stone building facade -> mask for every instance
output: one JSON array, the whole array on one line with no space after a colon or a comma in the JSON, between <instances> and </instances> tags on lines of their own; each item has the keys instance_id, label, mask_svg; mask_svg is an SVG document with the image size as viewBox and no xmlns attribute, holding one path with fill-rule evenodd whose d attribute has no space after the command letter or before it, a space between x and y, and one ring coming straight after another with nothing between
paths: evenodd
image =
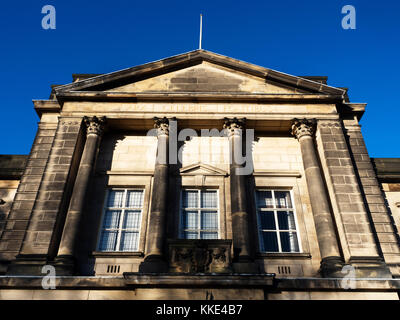
<instances>
[{"instance_id":1,"label":"stone building facade","mask_svg":"<svg viewBox=\"0 0 400 320\"><path fill-rule=\"evenodd\" d=\"M346 89L329 86L326 77L296 77L203 50L195 51L108 74L75 74L70 85L53 86L49 100L35 100L34 105L40 119L36 136L29 156L0 156L0 195L3 200L0 209L0 299L207 299L211 297L215 299L399 299L400 256L399 235L400 171L398 159L369 159L359 123L366 104L350 103ZM55 270L55 290L43 289L43 279Z\"/></svg>"}]
</instances>

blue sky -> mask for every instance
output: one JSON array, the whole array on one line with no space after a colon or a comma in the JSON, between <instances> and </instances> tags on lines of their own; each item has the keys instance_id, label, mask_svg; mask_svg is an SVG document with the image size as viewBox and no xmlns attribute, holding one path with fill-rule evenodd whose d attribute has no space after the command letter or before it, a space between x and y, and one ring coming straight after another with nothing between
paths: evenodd
<instances>
[{"instance_id":1,"label":"blue sky","mask_svg":"<svg viewBox=\"0 0 400 320\"><path fill-rule=\"evenodd\" d=\"M15 0L2 3L0 13L0 64L1 68L0 105L2 116L0 154L28 154L36 131L38 118L33 108L32 99L48 99L51 84L63 84L71 82L71 73L106 73L189 51L198 48L199 14L204 14L203 48L218 53L294 75L328 75L328 84L333 86L348 87L351 101L368 103L366 112L361 122L368 150L372 157L400 157L399 126L399 103L397 97L399 93L400 55L400 2L387 0L375 1L318 1L314 0L244 1L172 1L124 1L120 0L106 1ZM56 30L45 30L41 28L42 7L49 4L56 8ZM345 30L341 28L342 7L349 4L356 8L356 30Z\"/></svg>"}]
</instances>

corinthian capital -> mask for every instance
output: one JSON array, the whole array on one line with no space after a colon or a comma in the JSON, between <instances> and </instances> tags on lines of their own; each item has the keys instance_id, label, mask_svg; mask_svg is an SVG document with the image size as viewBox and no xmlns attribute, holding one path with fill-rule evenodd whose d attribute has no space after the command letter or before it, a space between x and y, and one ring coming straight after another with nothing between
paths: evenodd
<instances>
[{"instance_id":1,"label":"corinthian capital","mask_svg":"<svg viewBox=\"0 0 400 320\"><path fill-rule=\"evenodd\" d=\"M223 128L228 131L228 136L235 135L239 135L242 129L243 130L245 128L246 120L246 118L243 118L239 119L235 117L236 118L224 118L224 123Z\"/></svg>"},{"instance_id":2,"label":"corinthian capital","mask_svg":"<svg viewBox=\"0 0 400 320\"><path fill-rule=\"evenodd\" d=\"M315 119L296 119L296 118L292 120L292 124L291 131L292 135L299 139L304 136L311 136L313 135L315 131L316 121Z\"/></svg>"},{"instance_id":3,"label":"corinthian capital","mask_svg":"<svg viewBox=\"0 0 400 320\"><path fill-rule=\"evenodd\" d=\"M157 135L169 135L169 119L165 117L161 118L154 117L154 128L158 129L157 130Z\"/></svg>"},{"instance_id":4,"label":"corinthian capital","mask_svg":"<svg viewBox=\"0 0 400 320\"><path fill-rule=\"evenodd\" d=\"M103 117L105 116L99 118L95 116L91 117L87 117L85 116L83 120L86 125L87 129L87 135L91 134L102 135L103 133L106 121L106 117Z\"/></svg>"}]
</instances>

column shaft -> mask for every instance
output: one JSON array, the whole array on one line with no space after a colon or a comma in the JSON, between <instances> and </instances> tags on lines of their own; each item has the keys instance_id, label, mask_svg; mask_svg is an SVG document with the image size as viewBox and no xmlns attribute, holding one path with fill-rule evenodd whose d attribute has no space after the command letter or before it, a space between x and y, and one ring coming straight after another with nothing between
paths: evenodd
<instances>
[{"instance_id":1,"label":"column shaft","mask_svg":"<svg viewBox=\"0 0 400 320\"><path fill-rule=\"evenodd\" d=\"M158 153L155 167L152 198L150 219L149 226L149 231L148 248L146 256L148 257L153 256L163 256L163 246L165 242L165 228L167 205L167 199L169 175L168 158L168 135L163 134L158 136L157 155Z\"/></svg>"},{"instance_id":2,"label":"column shaft","mask_svg":"<svg viewBox=\"0 0 400 320\"><path fill-rule=\"evenodd\" d=\"M139 272L151 273L166 272L168 268L166 262L164 252L164 246L166 242L166 226L167 204L169 176L169 120L165 117L161 119L155 117L155 128L157 128L157 135L158 139L157 146L157 154L155 166L151 204L150 216L148 229L146 255L144 260L139 267Z\"/></svg>"},{"instance_id":3,"label":"column shaft","mask_svg":"<svg viewBox=\"0 0 400 320\"><path fill-rule=\"evenodd\" d=\"M97 117L89 118L84 117L84 120L87 126L87 137L81 159L70 202L69 208L67 214L59 249L57 259L62 259L73 260L75 247L80 225L82 218L89 183L95 161L103 125L105 121L105 118L98 119Z\"/></svg>"},{"instance_id":4,"label":"column shaft","mask_svg":"<svg viewBox=\"0 0 400 320\"><path fill-rule=\"evenodd\" d=\"M245 165L241 161L243 145L243 130L245 122L245 119L235 119L225 119L224 127L228 133L231 157L230 170L230 185L231 199L232 221L234 260L236 262L233 266L236 272L256 272L257 268L253 263L253 259L251 255L251 251L249 231L249 219L247 210L246 181L247 176L239 170Z\"/></svg>"},{"instance_id":5,"label":"column shaft","mask_svg":"<svg viewBox=\"0 0 400 320\"><path fill-rule=\"evenodd\" d=\"M341 270L343 259L342 261L336 234L329 203L329 198L325 187L321 169L319 163L315 146L312 135L313 135L315 126L315 121L303 120L299 120L295 119L292 128L292 133L299 140L303 161L304 168L313 214L322 261L321 262L321 273L325 276L331 276Z\"/></svg>"}]
</instances>

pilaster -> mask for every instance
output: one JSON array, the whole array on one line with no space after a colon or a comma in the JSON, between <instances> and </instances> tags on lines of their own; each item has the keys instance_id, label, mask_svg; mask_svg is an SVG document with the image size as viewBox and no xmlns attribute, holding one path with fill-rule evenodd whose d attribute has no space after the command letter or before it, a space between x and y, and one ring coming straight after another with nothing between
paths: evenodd
<instances>
[{"instance_id":1,"label":"pilaster","mask_svg":"<svg viewBox=\"0 0 400 320\"><path fill-rule=\"evenodd\" d=\"M27 231L29 222L34 216L34 207L38 197L39 189L41 185L45 170L53 144L57 129L57 123L47 123L39 122L37 133L32 146L24 172L22 176L9 214L6 223L5 229L0 240L0 260L7 261L12 261L20 253ZM8 273L12 272L10 267Z\"/></svg>"},{"instance_id":2,"label":"pilaster","mask_svg":"<svg viewBox=\"0 0 400 320\"><path fill-rule=\"evenodd\" d=\"M399 245L390 215L386 206L382 192L365 145L361 130L361 126L354 120L344 120L343 122L348 138L349 151L355 165L355 171L360 184L361 191L367 212L373 228L375 229L376 236L375 241L379 251L385 262L394 276L400 276L400 250Z\"/></svg>"},{"instance_id":3,"label":"pilaster","mask_svg":"<svg viewBox=\"0 0 400 320\"><path fill-rule=\"evenodd\" d=\"M385 277L390 275L379 254L377 246L374 237L373 227L370 223L359 184L340 121L338 120L320 120L318 123L318 134L317 140L321 155L321 160L327 169L327 181L331 186L332 202L339 215L338 219L344 234L342 241L346 242L348 252L346 258L346 262L353 265L356 269L356 275L362 277L372 276L373 277Z\"/></svg>"}]
</instances>

